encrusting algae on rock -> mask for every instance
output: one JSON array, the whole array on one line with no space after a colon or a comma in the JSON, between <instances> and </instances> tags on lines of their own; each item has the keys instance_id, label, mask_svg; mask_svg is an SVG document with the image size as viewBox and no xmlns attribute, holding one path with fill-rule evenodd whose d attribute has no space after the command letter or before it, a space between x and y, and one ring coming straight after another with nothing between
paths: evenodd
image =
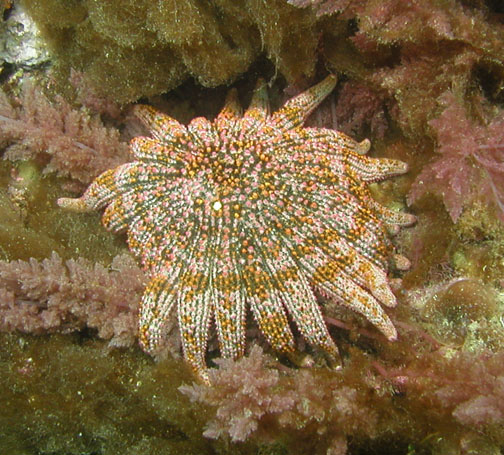
<instances>
[{"instance_id":1,"label":"encrusting algae on rock","mask_svg":"<svg viewBox=\"0 0 504 455\"><path fill-rule=\"evenodd\" d=\"M131 148L136 160L102 173L79 199L61 198L57 203L64 208L83 212L106 207L103 220L105 227L114 231L127 230L129 246L151 278L142 299L140 313L140 343L147 352L156 353L162 339L166 322L176 313L181 334L184 357L203 380L209 382L205 360L210 324L214 319L223 358L237 358L244 354L246 310L250 308L259 328L273 348L282 352L294 351L294 337L288 324L288 314L301 333L310 343L336 356L337 348L329 334L314 293L318 293L363 315L390 340L396 339L396 330L381 305L392 307L397 304L387 279L388 262L394 250L387 236L387 227L411 225L415 220L414 215L390 210L373 200L368 190L369 183L406 172L407 165L399 160L366 158L370 141L358 142L335 130L301 127L307 117L334 88L337 77L330 75L320 83L290 100L275 113L270 114L265 82L259 81L249 108L242 114L235 91L229 93L225 106L213 122L201 117L195 118L187 127L148 106L136 105L136 114L151 131L152 138L138 137L132 140Z\"/></svg>"}]
</instances>

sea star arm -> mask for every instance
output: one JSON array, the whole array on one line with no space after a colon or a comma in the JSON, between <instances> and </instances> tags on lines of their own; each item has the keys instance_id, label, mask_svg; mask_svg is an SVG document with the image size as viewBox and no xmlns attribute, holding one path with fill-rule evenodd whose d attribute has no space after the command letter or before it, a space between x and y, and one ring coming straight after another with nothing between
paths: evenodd
<instances>
[{"instance_id":1,"label":"sea star arm","mask_svg":"<svg viewBox=\"0 0 504 455\"><path fill-rule=\"evenodd\" d=\"M188 266L183 272L180 278L177 300L178 318L184 357L204 382L209 382L205 358L209 332L210 322L214 312L216 297L211 275L213 266L213 250L210 238L197 233L197 237L193 243L192 251L187 253L185 259L190 260Z\"/></svg>"},{"instance_id":2,"label":"sea star arm","mask_svg":"<svg viewBox=\"0 0 504 455\"><path fill-rule=\"evenodd\" d=\"M246 299L246 293L242 275L241 263L247 252L248 240L239 237L238 233L241 229L241 221L237 218L233 218L226 233L220 232L215 262L214 284L215 292L215 322L222 356L228 358L237 358L243 355L245 346L245 324L247 304Z\"/></svg>"},{"instance_id":3,"label":"sea star arm","mask_svg":"<svg viewBox=\"0 0 504 455\"><path fill-rule=\"evenodd\" d=\"M324 252L329 260L336 261L337 259L332 252L337 252L340 262L345 263L341 272L363 288L368 289L373 296L381 303L389 307L395 307L397 304L396 298L389 287L386 272L364 256L356 251L349 243L340 238L337 238L328 244Z\"/></svg>"},{"instance_id":4,"label":"sea star arm","mask_svg":"<svg viewBox=\"0 0 504 455\"><path fill-rule=\"evenodd\" d=\"M252 119L258 122L261 122L266 120L269 114L269 100L265 81L262 79L258 79L253 94L250 104L244 114L244 119Z\"/></svg>"},{"instance_id":5,"label":"sea star arm","mask_svg":"<svg viewBox=\"0 0 504 455\"><path fill-rule=\"evenodd\" d=\"M91 184L80 198L59 198L56 203L61 207L68 210L76 212L89 212L103 207L109 203L117 195L118 189L115 180L115 175L118 169L109 169L96 178ZM130 167L131 163L126 164L122 166L126 167Z\"/></svg>"},{"instance_id":6,"label":"sea star arm","mask_svg":"<svg viewBox=\"0 0 504 455\"><path fill-rule=\"evenodd\" d=\"M246 304L245 294L241 280L234 267L229 267L228 270L221 270L217 275L215 279L215 290L216 294L215 305L215 320L220 347L222 356L226 358L237 358L243 355L245 344L245 326Z\"/></svg>"},{"instance_id":7,"label":"sea star arm","mask_svg":"<svg viewBox=\"0 0 504 455\"><path fill-rule=\"evenodd\" d=\"M182 289L178 298L178 318L184 357L198 375L205 383L209 383L207 368L205 361L205 357L207 345L210 322L213 311L214 296L212 288L201 283L195 283L200 289L193 294L191 289L187 287Z\"/></svg>"},{"instance_id":8,"label":"sea star arm","mask_svg":"<svg viewBox=\"0 0 504 455\"><path fill-rule=\"evenodd\" d=\"M407 172L408 168L407 164L399 160L383 158L372 158L351 153L348 153L345 159L346 163L353 172L364 182L374 182L378 181Z\"/></svg>"},{"instance_id":9,"label":"sea star arm","mask_svg":"<svg viewBox=\"0 0 504 455\"><path fill-rule=\"evenodd\" d=\"M372 199L371 199L369 203L373 209L377 214L382 221L388 225L397 226L410 226L416 222L416 216L410 213L392 210L386 207Z\"/></svg>"},{"instance_id":10,"label":"sea star arm","mask_svg":"<svg viewBox=\"0 0 504 455\"><path fill-rule=\"evenodd\" d=\"M154 138L162 142L167 141L176 141L183 137L187 136L187 130L185 126L169 116L155 109L151 106L138 104L134 106L133 111L134 115L142 121Z\"/></svg>"},{"instance_id":11,"label":"sea star arm","mask_svg":"<svg viewBox=\"0 0 504 455\"><path fill-rule=\"evenodd\" d=\"M145 162L157 163L158 162L162 164L165 168L169 167L173 171L179 170L188 164L191 155L187 153L183 144L179 141L177 142L173 141L169 144L160 142L159 140L145 137L136 137L131 140L130 145L130 149L137 160Z\"/></svg>"},{"instance_id":12,"label":"sea star arm","mask_svg":"<svg viewBox=\"0 0 504 455\"><path fill-rule=\"evenodd\" d=\"M250 275L246 276L246 281L248 301L256 322L270 345L276 350L283 353L292 352L294 349L294 339L291 331L289 327L287 317L280 298L267 274L267 273L254 272L255 278ZM252 286L258 289L252 291ZM257 281L259 277L261 284Z\"/></svg>"},{"instance_id":13,"label":"sea star arm","mask_svg":"<svg viewBox=\"0 0 504 455\"><path fill-rule=\"evenodd\" d=\"M397 333L394 326L376 298L356 283L349 277L342 273L340 268L337 264L331 263L321 263L316 269L312 278L315 288L339 304L346 306L352 310L361 314L374 325L391 341L397 339Z\"/></svg>"},{"instance_id":14,"label":"sea star arm","mask_svg":"<svg viewBox=\"0 0 504 455\"><path fill-rule=\"evenodd\" d=\"M275 269L269 261L273 261L277 255L278 245L266 231L261 232L265 226L258 224L255 218L249 231L246 236L250 240L252 248L246 264L243 268L243 275L246 297L258 326L270 345L275 349L281 352L290 352L294 350L294 338L289 326L282 299L282 287L275 275Z\"/></svg>"},{"instance_id":15,"label":"sea star arm","mask_svg":"<svg viewBox=\"0 0 504 455\"><path fill-rule=\"evenodd\" d=\"M168 319L174 316L172 314L176 303L177 289L176 283L181 269L172 269L169 275L165 274L159 274L152 277L147 286L142 297L139 315L139 339L142 349L152 354L157 351L165 334L165 326Z\"/></svg>"},{"instance_id":16,"label":"sea star arm","mask_svg":"<svg viewBox=\"0 0 504 455\"><path fill-rule=\"evenodd\" d=\"M321 82L286 102L279 110L272 114L270 121L276 128L283 129L292 129L301 126L310 114L334 88L337 82L336 75L329 75Z\"/></svg>"},{"instance_id":17,"label":"sea star arm","mask_svg":"<svg viewBox=\"0 0 504 455\"><path fill-rule=\"evenodd\" d=\"M227 128L229 124L238 121L242 116L242 107L239 102L238 97L238 93L236 88L232 88L227 94L224 106L217 116L215 122L218 129L223 128Z\"/></svg>"},{"instance_id":18,"label":"sea star arm","mask_svg":"<svg viewBox=\"0 0 504 455\"><path fill-rule=\"evenodd\" d=\"M334 356L338 356L338 350L329 334L321 312L320 307L312 291L309 286L305 273L293 259L291 253L285 248L281 248L277 261L275 273L279 287L281 291L280 297L288 312L301 333L310 343L323 349Z\"/></svg>"},{"instance_id":19,"label":"sea star arm","mask_svg":"<svg viewBox=\"0 0 504 455\"><path fill-rule=\"evenodd\" d=\"M155 166L139 162L132 162L117 169L114 178L115 190L114 197L107 201L108 205L103 215L102 222L106 228L117 232L131 225L132 221L145 216L148 220L152 215L163 203L170 204L170 192L181 185L186 179L180 178L177 170L160 164Z\"/></svg>"}]
</instances>

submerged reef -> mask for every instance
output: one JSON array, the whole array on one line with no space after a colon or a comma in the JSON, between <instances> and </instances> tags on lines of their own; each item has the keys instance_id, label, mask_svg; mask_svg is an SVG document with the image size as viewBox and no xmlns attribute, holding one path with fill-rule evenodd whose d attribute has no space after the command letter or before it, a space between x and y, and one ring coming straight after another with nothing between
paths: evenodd
<instances>
[{"instance_id":1,"label":"submerged reef","mask_svg":"<svg viewBox=\"0 0 504 455\"><path fill-rule=\"evenodd\" d=\"M0 452L27 454L188 454L461 455L498 455L504 448L504 124L504 10L500 2L477 0L380 0L169 1L21 0L1 2L5 20L13 9L22 7L37 25L51 55L51 64L27 70L8 62L2 65L0 103L0 352L1 381ZM273 111L332 72L338 75L338 85L307 121L306 127L334 129L371 144L370 156L407 162L409 173L368 186L373 199L393 210L414 213L418 223L400 232L390 228L394 250L412 261L409 271L392 270L389 282L399 305L385 310L398 333L397 341L389 342L363 317L317 296L328 330L342 357L339 370L326 355L307 344L292 323L296 352L286 356L272 350L251 319L246 319L247 350L239 360L221 359L216 334L209 337L206 360L211 387L195 381L182 357L180 334L176 325L168 327L162 351L155 360L138 349L138 304L147 279L127 251L125 237L111 235L100 226L100 214L65 213L55 203L60 196L76 197L103 171L131 161L128 140L148 133L131 115L131 103L140 100L184 124L201 115L213 120L229 88L236 87L241 105L248 105L257 78L266 78Z\"/></svg>"}]
</instances>

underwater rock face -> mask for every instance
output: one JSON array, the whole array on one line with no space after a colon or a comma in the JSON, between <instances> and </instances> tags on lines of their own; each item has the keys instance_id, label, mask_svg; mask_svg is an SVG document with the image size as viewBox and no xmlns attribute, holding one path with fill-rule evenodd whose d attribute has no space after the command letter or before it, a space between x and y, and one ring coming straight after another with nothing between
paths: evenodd
<instances>
[{"instance_id":1,"label":"underwater rock face","mask_svg":"<svg viewBox=\"0 0 504 455\"><path fill-rule=\"evenodd\" d=\"M33 20L24 10L21 5L16 5L10 12L6 21L1 22L0 29L0 59L8 63L24 68L28 69L48 63L50 59L46 44L42 38L39 29Z\"/></svg>"}]
</instances>

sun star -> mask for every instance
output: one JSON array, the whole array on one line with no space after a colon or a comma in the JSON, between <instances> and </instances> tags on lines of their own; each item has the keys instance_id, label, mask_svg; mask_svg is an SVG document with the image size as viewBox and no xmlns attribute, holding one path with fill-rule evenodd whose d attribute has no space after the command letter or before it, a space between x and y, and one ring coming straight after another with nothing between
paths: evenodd
<instances>
[{"instance_id":1,"label":"sun star","mask_svg":"<svg viewBox=\"0 0 504 455\"><path fill-rule=\"evenodd\" d=\"M337 349L328 332L314 291L363 315L390 340L396 339L396 330L381 305L392 307L397 303L387 280L387 263L394 250L387 236L386 226L408 225L415 221L411 214L393 211L373 201L367 184L407 171L406 164L397 160L368 158L369 141L357 142L342 133L330 129L302 128L306 118L336 85L336 78L332 75L290 101L270 115L265 84L260 80L248 109L242 114L235 89L229 93L224 107L213 122L201 117L193 119L187 127L148 106L135 106L135 113L151 131L152 138L138 137L130 141L135 160L100 174L79 199L60 198L57 203L66 209L88 211L105 207L103 226L112 231L127 231L129 248L139 259L150 280L141 301L139 325L141 347L151 353L155 353L164 335L166 322L174 316L178 318L184 357L204 381L209 382L205 357L211 322L215 323L222 357L236 358L244 354L246 312L250 309L259 328L274 349L285 352L292 351L295 344L287 316L291 317L301 334L312 344L336 355Z\"/></svg>"}]
</instances>

